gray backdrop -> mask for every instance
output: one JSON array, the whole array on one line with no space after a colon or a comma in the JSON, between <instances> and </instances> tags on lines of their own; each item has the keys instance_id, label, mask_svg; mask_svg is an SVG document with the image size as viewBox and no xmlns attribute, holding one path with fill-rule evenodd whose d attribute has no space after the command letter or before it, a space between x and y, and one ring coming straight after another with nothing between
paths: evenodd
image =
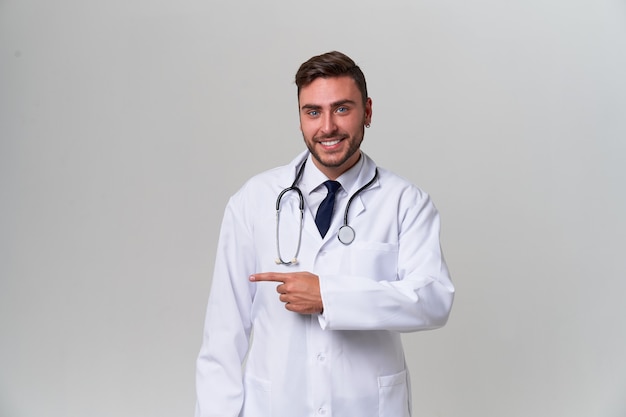
<instances>
[{"instance_id":1,"label":"gray backdrop","mask_svg":"<svg viewBox=\"0 0 626 417\"><path fill-rule=\"evenodd\" d=\"M334 48L352 56L365 71L373 100L373 120L363 147L378 163L409 178L431 194L443 217L442 240L458 294L449 324L441 330L407 335L405 339L412 376L415 414L422 417L623 417L626 413L626 260L626 187L626 3L622 0L428 0L280 2L125 0L0 0L0 417L155 417L192 415L194 403L194 361L199 348L219 226L226 199L252 174L288 161L304 147L298 127L294 74L301 61Z\"/></svg>"}]
</instances>

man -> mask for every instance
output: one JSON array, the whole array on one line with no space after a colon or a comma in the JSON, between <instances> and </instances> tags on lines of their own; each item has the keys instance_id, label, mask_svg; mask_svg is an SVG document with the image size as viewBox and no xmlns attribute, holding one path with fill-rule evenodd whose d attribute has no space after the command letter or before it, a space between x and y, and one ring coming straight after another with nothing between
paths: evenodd
<instances>
[{"instance_id":1,"label":"man","mask_svg":"<svg viewBox=\"0 0 626 417\"><path fill-rule=\"evenodd\" d=\"M439 216L428 195L405 180L377 166L359 147L372 117L372 100L368 97L364 75L350 58L336 51L313 57L302 65L296 75L301 130L308 149L289 164L252 177L229 201L224 215L206 319L203 344L197 361L197 417L279 417L330 416L341 417L410 416L410 386L399 333L437 328L446 323L455 293L439 245Z\"/></svg>"}]
</instances>

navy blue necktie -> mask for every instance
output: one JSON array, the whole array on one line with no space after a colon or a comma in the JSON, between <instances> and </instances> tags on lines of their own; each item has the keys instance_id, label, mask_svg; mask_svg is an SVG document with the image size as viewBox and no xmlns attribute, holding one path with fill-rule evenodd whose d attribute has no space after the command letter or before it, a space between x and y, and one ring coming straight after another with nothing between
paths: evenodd
<instances>
[{"instance_id":1,"label":"navy blue necktie","mask_svg":"<svg viewBox=\"0 0 626 417\"><path fill-rule=\"evenodd\" d=\"M323 183L328 190L328 194L321 203L316 214L315 222L322 237L324 238L330 226L335 200L335 196L337 191L341 185L339 182L329 180Z\"/></svg>"}]
</instances>

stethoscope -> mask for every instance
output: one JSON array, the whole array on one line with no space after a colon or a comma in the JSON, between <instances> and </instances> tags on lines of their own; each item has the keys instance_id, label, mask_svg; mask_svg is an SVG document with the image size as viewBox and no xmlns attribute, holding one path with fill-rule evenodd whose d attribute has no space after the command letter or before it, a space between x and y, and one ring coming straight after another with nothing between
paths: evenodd
<instances>
[{"instance_id":1,"label":"stethoscope","mask_svg":"<svg viewBox=\"0 0 626 417\"><path fill-rule=\"evenodd\" d=\"M297 185L303 173L307 160L305 159L299 169L291 186L286 188L279 193L276 202L276 243L277 255L276 264L283 265L294 265L298 263L298 257L301 246L304 214L304 199L303 194ZM295 191L298 195L299 200L300 220L298 243L295 253L291 261L284 261L281 255L279 236L280 210L280 204L284 195L291 191ZM376 167L374 175L370 181L355 192L349 199L345 208L343 225L339 229L337 235L339 241L345 245L350 245L354 240L356 235L354 230L348 223L348 215L351 204L355 197L374 183L378 176L378 171Z\"/></svg>"}]
</instances>

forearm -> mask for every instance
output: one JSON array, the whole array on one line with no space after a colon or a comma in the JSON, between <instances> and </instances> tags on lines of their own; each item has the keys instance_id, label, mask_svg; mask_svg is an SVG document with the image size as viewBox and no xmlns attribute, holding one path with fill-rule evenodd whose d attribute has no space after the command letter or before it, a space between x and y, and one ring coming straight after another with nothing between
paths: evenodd
<instances>
[{"instance_id":1,"label":"forearm","mask_svg":"<svg viewBox=\"0 0 626 417\"><path fill-rule=\"evenodd\" d=\"M454 297L454 289L446 274L442 277L421 277L421 279L409 279L401 281L373 281L366 278L330 276L321 280L322 295L324 311L320 318L321 327L331 330L388 330L405 332L432 329L443 326L447 321Z\"/></svg>"}]
</instances>

